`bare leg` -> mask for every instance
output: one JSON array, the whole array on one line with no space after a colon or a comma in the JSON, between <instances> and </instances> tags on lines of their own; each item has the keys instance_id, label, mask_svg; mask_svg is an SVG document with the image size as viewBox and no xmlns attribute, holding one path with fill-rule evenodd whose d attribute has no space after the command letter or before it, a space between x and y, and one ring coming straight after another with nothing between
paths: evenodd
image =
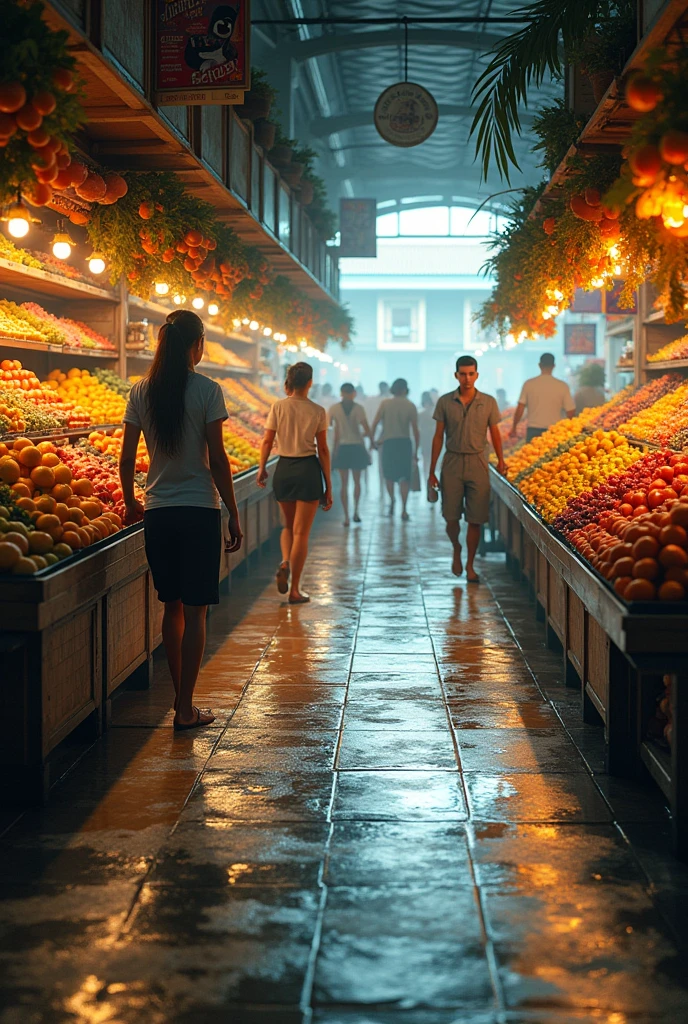
<instances>
[{"instance_id":1,"label":"bare leg","mask_svg":"<svg viewBox=\"0 0 688 1024\"><path fill-rule=\"evenodd\" d=\"M466 573L468 581L477 581L479 578L475 572L473 564L480 540L481 532L481 524L469 523L467 531L467 556Z\"/></svg>"},{"instance_id":2,"label":"bare leg","mask_svg":"<svg viewBox=\"0 0 688 1024\"><path fill-rule=\"evenodd\" d=\"M353 470L354 490L354 518L358 517L359 513L359 506L361 494L361 470Z\"/></svg>"},{"instance_id":3,"label":"bare leg","mask_svg":"<svg viewBox=\"0 0 688 1024\"><path fill-rule=\"evenodd\" d=\"M349 473L348 469L340 469L339 472L341 480L341 501L344 513L344 525L349 526L348 493L348 489Z\"/></svg>"},{"instance_id":4,"label":"bare leg","mask_svg":"<svg viewBox=\"0 0 688 1024\"><path fill-rule=\"evenodd\" d=\"M289 564L293 539L293 526L296 509L296 502L280 502L279 504L284 516L284 523L280 538L280 544L283 564Z\"/></svg>"},{"instance_id":5,"label":"bare leg","mask_svg":"<svg viewBox=\"0 0 688 1024\"><path fill-rule=\"evenodd\" d=\"M454 575L459 576L463 573L463 566L461 554L462 552L461 546L459 541L460 525L458 521L446 521L446 532L452 544L454 551L452 566L452 571Z\"/></svg>"},{"instance_id":6,"label":"bare leg","mask_svg":"<svg viewBox=\"0 0 688 1024\"><path fill-rule=\"evenodd\" d=\"M181 649L184 630L184 620L183 607L181 601L165 602L162 624L162 632L163 642L175 693L175 699L174 706L176 711L178 699L181 670Z\"/></svg>"},{"instance_id":7,"label":"bare leg","mask_svg":"<svg viewBox=\"0 0 688 1024\"><path fill-rule=\"evenodd\" d=\"M302 573L307 557L309 536L318 507L318 501L308 502L298 501L296 505L296 511L293 527L293 542L291 550L291 582L290 599L301 597L299 586Z\"/></svg>"},{"instance_id":8,"label":"bare leg","mask_svg":"<svg viewBox=\"0 0 688 1024\"><path fill-rule=\"evenodd\" d=\"M184 633L181 646L181 670L178 703L175 719L176 724L191 724L198 718L192 704L194 691L204 651L206 638L206 620L207 606L183 605L184 625ZM200 722L211 723L214 719L214 715L200 713Z\"/></svg>"},{"instance_id":9,"label":"bare leg","mask_svg":"<svg viewBox=\"0 0 688 1024\"><path fill-rule=\"evenodd\" d=\"M407 503L410 490L410 483L407 479L400 482L400 490L402 501L402 518L407 518Z\"/></svg>"}]
</instances>

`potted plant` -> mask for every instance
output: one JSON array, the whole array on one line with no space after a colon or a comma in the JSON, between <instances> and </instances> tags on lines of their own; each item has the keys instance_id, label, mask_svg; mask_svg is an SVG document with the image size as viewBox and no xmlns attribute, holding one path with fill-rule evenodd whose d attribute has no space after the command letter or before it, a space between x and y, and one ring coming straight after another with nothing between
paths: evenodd
<instances>
[{"instance_id":1,"label":"potted plant","mask_svg":"<svg viewBox=\"0 0 688 1024\"><path fill-rule=\"evenodd\" d=\"M271 162L279 169L283 169L291 165L293 152L297 144L295 140L288 137L284 132L280 125L277 125L275 143L271 148L269 153Z\"/></svg>"},{"instance_id":2,"label":"potted plant","mask_svg":"<svg viewBox=\"0 0 688 1024\"><path fill-rule=\"evenodd\" d=\"M637 35L635 3L630 0L614 0L599 6L597 15L586 34L568 46L565 52L567 63L578 65L591 82L594 98L599 103L614 79L622 71L636 44Z\"/></svg>"},{"instance_id":3,"label":"potted plant","mask_svg":"<svg viewBox=\"0 0 688 1024\"><path fill-rule=\"evenodd\" d=\"M255 121L259 119L268 119L271 108L277 97L277 90L271 86L264 71L256 68L251 68L251 89L244 93L244 102L234 107L239 117L244 119Z\"/></svg>"},{"instance_id":4,"label":"potted plant","mask_svg":"<svg viewBox=\"0 0 688 1024\"><path fill-rule=\"evenodd\" d=\"M258 118L253 122L254 134L254 141L266 151L271 150L275 143L277 127L276 123L266 118Z\"/></svg>"}]
</instances>

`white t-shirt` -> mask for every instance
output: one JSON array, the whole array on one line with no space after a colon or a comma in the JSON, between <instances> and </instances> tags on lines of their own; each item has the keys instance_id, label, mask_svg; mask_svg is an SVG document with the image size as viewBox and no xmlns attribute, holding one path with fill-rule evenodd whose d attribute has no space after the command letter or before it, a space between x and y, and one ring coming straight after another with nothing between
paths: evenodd
<instances>
[{"instance_id":1,"label":"white t-shirt","mask_svg":"<svg viewBox=\"0 0 688 1024\"><path fill-rule=\"evenodd\" d=\"M316 454L316 433L327 429L327 415L324 408L308 399L289 397L275 402L267 416L266 429L276 431L280 455L286 457L308 457Z\"/></svg>"},{"instance_id":2,"label":"white t-shirt","mask_svg":"<svg viewBox=\"0 0 688 1024\"><path fill-rule=\"evenodd\" d=\"M162 452L156 440L146 398L147 382L145 378L131 387L123 421L142 429L150 457L150 466L147 478L144 506L148 509L172 506L190 506L208 508L220 508L220 499L210 471L208 449L205 431L206 424L219 420L226 420L228 415L220 385L200 373L190 372L187 383L182 441L179 452L173 459Z\"/></svg>"},{"instance_id":3,"label":"white t-shirt","mask_svg":"<svg viewBox=\"0 0 688 1024\"><path fill-rule=\"evenodd\" d=\"M364 408L359 403L353 403L350 413L347 415L341 402L332 406L329 412L330 423L338 427L339 445L363 444L362 428L366 420Z\"/></svg>"},{"instance_id":4,"label":"white t-shirt","mask_svg":"<svg viewBox=\"0 0 688 1024\"><path fill-rule=\"evenodd\" d=\"M525 381L518 401L527 407L527 417L528 427L537 428L548 428L562 418L564 414L575 410L575 405L568 386L565 382L549 374L541 374Z\"/></svg>"}]
</instances>

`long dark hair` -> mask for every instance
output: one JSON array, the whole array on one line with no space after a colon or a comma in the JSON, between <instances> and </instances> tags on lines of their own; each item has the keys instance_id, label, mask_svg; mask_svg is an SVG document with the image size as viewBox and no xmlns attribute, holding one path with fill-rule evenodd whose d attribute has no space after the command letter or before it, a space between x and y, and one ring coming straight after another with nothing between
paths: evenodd
<instances>
[{"instance_id":1,"label":"long dark hair","mask_svg":"<svg viewBox=\"0 0 688 1024\"><path fill-rule=\"evenodd\" d=\"M194 313L188 310L175 310L168 315L166 323L160 328L157 347L153 363L147 377L147 401L152 423L152 429L157 442L165 455L172 458L179 452L183 434L186 390L190 365L190 351L203 335L204 331L203 321Z\"/></svg>"}]
</instances>

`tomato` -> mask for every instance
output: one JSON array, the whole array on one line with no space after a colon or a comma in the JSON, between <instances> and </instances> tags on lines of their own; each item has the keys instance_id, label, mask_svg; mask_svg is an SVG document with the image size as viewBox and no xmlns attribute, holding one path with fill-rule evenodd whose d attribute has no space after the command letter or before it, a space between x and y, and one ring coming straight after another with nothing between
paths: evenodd
<instances>
[{"instance_id":1,"label":"tomato","mask_svg":"<svg viewBox=\"0 0 688 1024\"><path fill-rule=\"evenodd\" d=\"M664 489L653 488L648 495L648 505L650 509L655 509L663 503L664 499Z\"/></svg>"},{"instance_id":2,"label":"tomato","mask_svg":"<svg viewBox=\"0 0 688 1024\"><path fill-rule=\"evenodd\" d=\"M647 496L645 492L641 491L634 491L631 497L630 504L636 509L640 506L645 506L647 500ZM662 484L663 487L663 481Z\"/></svg>"},{"instance_id":3,"label":"tomato","mask_svg":"<svg viewBox=\"0 0 688 1024\"><path fill-rule=\"evenodd\" d=\"M673 480L675 473L674 467L669 466L665 466L660 469L658 476L662 478L665 482L669 483Z\"/></svg>"},{"instance_id":4,"label":"tomato","mask_svg":"<svg viewBox=\"0 0 688 1024\"><path fill-rule=\"evenodd\" d=\"M649 512L649 508L644 505L637 505L634 511L633 518L637 518L646 514Z\"/></svg>"},{"instance_id":5,"label":"tomato","mask_svg":"<svg viewBox=\"0 0 688 1024\"><path fill-rule=\"evenodd\" d=\"M618 510L624 517L628 518L632 516L633 512L633 505L627 502L620 505Z\"/></svg>"}]
</instances>

